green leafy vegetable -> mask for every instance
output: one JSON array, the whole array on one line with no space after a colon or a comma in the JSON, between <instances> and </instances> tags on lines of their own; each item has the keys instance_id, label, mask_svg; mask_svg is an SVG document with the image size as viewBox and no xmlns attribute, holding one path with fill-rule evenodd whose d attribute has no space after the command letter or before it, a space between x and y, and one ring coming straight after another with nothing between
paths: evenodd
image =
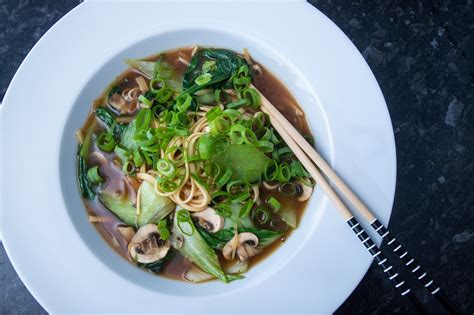
<instances>
[{"instance_id":1,"label":"green leafy vegetable","mask_svg":"<svg viewBox=\"0 0 474 315\"><path fill-rule=\"evenodd\" d=\"M188 68L184 76L183 85L185 92L192 94L199 90L228 80L239 70L242 65L247 65L245 60L241 58L231 51L220 49L204 49L196 53L191 60Z\"/></svg>"},{"instance_id":2,"label":"green leafy vegetable","mask_svg":"<svg viewBox=\"0 0 474 315\"><path fill-rule=\"evenodd\" d=\"M99 195L100 201L113 213L123 222L127 225L132 226L136 226L136 209L129 200L121 198L111 195L107 193L103 193Z\"/></svg>"},{"instance_id":3,"label":"green leafy vegetable","mask_svg":"<svg viewBox=\"0 0 474 315\"><path fill-rule=\"evenodd\" d=\"M89 127L84 138L83 142L79 151L81 153L79 153L82 158L87 159L89 154L91 143L92 145L92 138L94 131L95 127L95 123L92 123Z\"/></svg>"},{"instance_id":4,"label":"green leafy vegetable","mask_svg":"<svg viewBox=\"0 0 474 315\"><path fill-rule=\"evenodd\" d=\"M154 77L155 62L150 61L146 61L135 59L127 59L126 58L125 63L129 65L129 66L138 70L148 78L151 79Z\"/></svg>"},{"instance_id":5,"label":"green leafy vegetable","mask_svg":"<svg viewBox=\"0 0 474 315\"><path fill-rule=\"evenodd\" d=\"M232 170L232 180L241 180L250 183L259 181L270 159L261 151L253 145L245 145L229 144L225 150L222 153L214 155L211 159L211 161L217 164L222 172L228 170Z\"/></svg>"},{"instance_id":6,"label":"green leafy vegetable","mask_svg":"<svg viewBox=\"0 0 474 315\"><path fill-rule=\"evenodd\" d=\"M187 212L186 210L178 210L173 219L172 238L173 239L172 244L179 253L191 261L205 272L210 274L222 281L227 283L229 281L228 276L226 276L221 267L217 256L213 249L206 242L200 233L193 233L189 235L182 233L178 224L178 218L182 211ZM189 223L195 231L196 228L191 219Z\"/></svg>"},{"instance_id":7,"label":"green leafy vegetable","mask_svg":"<svg viewBox=\"0 0 474 315\"><path fill-rule=\"evenodd\" d=\"M147 181L143 181L141 185L140 213L137 218L137 222L138 226L140 226L151 223L157 223L163 219L171 213L175 208L175 204L167 197L161 196L156 193L153 185Z\"/></svg>"},{"instance_id":8,"label":"green leafy vegetable","mask_svg":"<svg viewBox=\"0 0 474 315\"><path fill-rule=\"evenodd\" d=\"M82 196L87 199L92 200L95 196L95 192L93 188L93 185L89 178L87 174L88 172L86 163L84 158L79 154L78 155L78 178L79 186L81 193ZM79 152L81 151L79 147Z\"/></svg>"},{"instance_id":9,"label":"green leafy vegetable","mask_svg":"<svg viewBox=\"0 0 474 315\"><path fill-rule=\"evenodd\" d=\"M126 126L125 124L117 124L113 113L105 107L98 107L95 111L95 115L109 128L109 132L112 132L117 139L119 138Z\"/></svg>"}]
</instances>

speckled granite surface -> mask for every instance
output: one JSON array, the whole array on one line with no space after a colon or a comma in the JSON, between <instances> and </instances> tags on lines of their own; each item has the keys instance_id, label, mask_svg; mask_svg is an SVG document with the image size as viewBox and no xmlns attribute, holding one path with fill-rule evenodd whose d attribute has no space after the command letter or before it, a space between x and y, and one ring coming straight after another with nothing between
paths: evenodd
<instances>
[{"instance_id":1,"label":"speckled granite surface","mask_svg":"<svg viewBox=\"0 0 474 315\"><path fill-rule=\"evenodd\" d=\"M414 252L424 266L466 313L472 314L474 310L474 151L474 1L434 1L352 0L330 1L315 0L311 2L337 24L349 37L363 54L375 75L384 93L392 119L397 143L398 173L396 198L390 226L410 252ZM0 99L2 98L15 71L33 45L51 25L76 5L80 1L12 1L0 0ZM336 313L341 314L363 314L412 313L411 309L386 280L381 271L373 265L359 286ZM0 245L0 314L42 314L46 313L24 287L10 264L2 247ZM427 303L432 313L442 313L435 303L420 289L417 295Z\"/></svg>"}]
</instances>

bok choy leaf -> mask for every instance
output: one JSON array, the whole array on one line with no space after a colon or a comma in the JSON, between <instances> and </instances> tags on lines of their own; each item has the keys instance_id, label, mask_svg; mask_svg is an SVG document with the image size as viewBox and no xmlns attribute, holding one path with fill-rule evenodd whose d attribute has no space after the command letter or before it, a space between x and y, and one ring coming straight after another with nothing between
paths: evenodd
<instances>
[{"instance_id":1,"label":"bok choy leaf","mask_svg":"<svg viewBox=\"0 0 474 315\"><path fill-rule=\"evenodd\" d=\"M173 247L182 255L191 261L205 272L208 273L222 281L227 283L230 280L223 271L219 262L218 257L212 248L207 244L205 239L198 233L194 224L188 215L189 220L185 222L179 219L181 217L186 217L181 214L189 214L188 210L181 209L176 212L173 219L172 238Z\"/></svg>"}]
</instances>

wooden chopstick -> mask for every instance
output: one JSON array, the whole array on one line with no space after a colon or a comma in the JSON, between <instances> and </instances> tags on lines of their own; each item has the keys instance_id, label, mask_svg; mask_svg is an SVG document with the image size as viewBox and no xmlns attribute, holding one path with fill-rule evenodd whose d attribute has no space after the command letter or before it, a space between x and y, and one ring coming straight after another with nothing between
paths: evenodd
<instances>
[{"instance_id":1,"label":"wooden chopstick","mask_svg":"<svg viewBox=\"0 0 474 315\"><path fill-rule=\"evenodd\" d=\"M334 203L337 209L342 215L351 228L384 271L397 288L401 290L401 295L407 296L418 311L422 312L426 311L421 305L409 288L405 288L403 280L397 281L398 274L393 269L392 265L387 266L387 259L352 214L348 208L332 188L316 167L318 167L367 221L383 239L387 240L387 243L396 254L400 250L400 258L406 267L410 268L412 272L423 285L438 301L449 313L460 313L456 305L443 294L439 286L434 283L434 281L394 237L391 236L387 228L381 224L375 216L361 200L352 191L321 156L292 125L271 103L260 91L253 86L259 92L261 99L261 109L269 115L273 126L317 183Z\"/></svg>"}]
</instances>

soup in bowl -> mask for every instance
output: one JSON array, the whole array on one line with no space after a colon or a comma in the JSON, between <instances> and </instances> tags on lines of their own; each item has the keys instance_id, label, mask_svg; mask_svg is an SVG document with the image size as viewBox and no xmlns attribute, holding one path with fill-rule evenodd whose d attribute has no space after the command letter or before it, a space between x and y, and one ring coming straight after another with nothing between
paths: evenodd
<instances>
[{"instance_id":1,"label":"soup in bowl","mask_svg":"<svg viewBox=\"0 0 474 315\"><path fill-rule=\"evenodd\" d=\"M95 102L83 126L76 134L79 143L77 151L77 177L79 189L91 222L107 242L123 257L144 270L169 278L195 283L216 279L226 282L242 279L247 270L277 249L297 227L313 190L314 182L288 146L274 129L270 117L260 106L262 94L312 143L312 137L303 111L286 87L265 67L252 59L246 49L240 54L229 50L193 46L166 51L148 58L125 60L130 67L116 78Z\"/></svg>"}]
</instances>

